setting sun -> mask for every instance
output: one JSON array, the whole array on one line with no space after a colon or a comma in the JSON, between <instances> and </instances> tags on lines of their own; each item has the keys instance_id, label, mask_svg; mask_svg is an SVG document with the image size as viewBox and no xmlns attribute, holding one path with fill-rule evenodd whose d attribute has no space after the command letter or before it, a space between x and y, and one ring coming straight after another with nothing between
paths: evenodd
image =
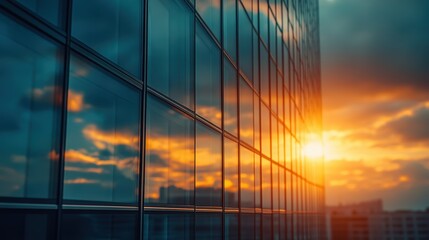
<instances>
[{"instance_id":1,"label":"setting sun","mask_svg":"<svg viewBox=\"0 0 429 240\"><path fill-rule=\"evenodd\" d=\"M324 149L323 144L319 141L311 141L304 145L302 150L304 155L309 158L313 159L320 158L324 156Z\"/></svg>"}]
</instances>

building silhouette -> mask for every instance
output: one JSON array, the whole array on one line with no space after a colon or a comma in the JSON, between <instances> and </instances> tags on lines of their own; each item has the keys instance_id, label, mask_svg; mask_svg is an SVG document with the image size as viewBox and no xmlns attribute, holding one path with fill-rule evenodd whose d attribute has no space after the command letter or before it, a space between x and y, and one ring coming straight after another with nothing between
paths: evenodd
<instances>
[{"instance_id":1,"label":"building silhouette","mask_svg":"<svg viewBox=\"0 0 429 240\"><path fill-rule=\"evenodd\" d=\"M425 211L383 211L383 204L381 200L375 200L373 201L363 202L355 204L342 205L330 207L327 207L327 225L328 239L333 240L356 240L360 239L379 240L384 240L409 239L420 240L429 239L429 209Z\"/></svg>"},{"instance_id":2,"label":"building silhouette","mask_svg":"<svg viewBox=\"0 0 429 240\"><path fill-rule=\"evenodd\" d=\"M0 2L0 239L324 239L324 203L323 158L305 156L301 149L308 142L321 137L321 98L318 1L314 0L90 0L6 0Z\"/></svg>"}]
</instances>

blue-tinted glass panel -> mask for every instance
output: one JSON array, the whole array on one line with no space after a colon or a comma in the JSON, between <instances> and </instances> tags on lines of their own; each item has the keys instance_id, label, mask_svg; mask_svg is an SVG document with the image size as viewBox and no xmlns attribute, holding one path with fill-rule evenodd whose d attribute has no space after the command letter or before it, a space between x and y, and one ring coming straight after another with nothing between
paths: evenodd
<instances>
[{"instance_id":1,"label":"blue-tinted glass panel","mask_svg":"<svg viewBox=\"0 0 429 240\"><path fill-rule=\"evenodd\" d=\"M259 3L259 31L262 39L267 46L268 46L268 5L267 0L260 0Z\"/></svg>"},{"instance_id":2,"label":"blue-tinted glass panel","mask_svg":"<svg viewBox=\"0 0 429 240\"><path fill-rule=\"evenodd\" d=\"M259 43L260 43L258 34L254 31L253 32L253 43L252 41L253 47L253 55L252 53L253 59L253 84L255 91L259 93L260 91L260 81L259 72L260 74L259 67L259 47L260 47Z\"/></svg>"},{"instance_id":3,"label":"blue-tinted glass panel","mask_svg":"<svg viewBox=\"0 0 429 240\"><path fill-rule=\"evenodd\" d=\"M249 85L245 82L243 78L240 78L240 95L239 93L240 105L239 107L240 111L240 136L241 140L252 146L253 146L253 138L254 128L253 130L254 125L253 121L254 119L253 104L253 92Z\"/></svg>"},{"instance_id":4,"label":"blue-tinted glass panel","mask_svg":"<svg viewBox=\"0 0 429 240\"><path fill-rule=\"evenodd\" d=\"M237 71L231 63L224 57L224 129L230 133L236 136L238 131L237 128L237 107L238 103L237 94Z\"/></svg>"},{"instance_id":5,"label":"blue-tinted glass panel","mask_svg":"<svg viewBox=\"0 0 429 240\"><path fill-rule=\"evenodd\" d=\"M277 25L276 32L276 39L277 61L276 59L278 67L281 72L283 71L283 58L282 49L283 51L282 42L282 34L280 29Z\"/></svg>"},{"instance_id":6,"label":"blue-tinted glass panel","mask_svg":"<svg viewBox=\"0 0 429 240\"><path fill-rule=\"evenodd\" d=\"M224 191L225 201L225 207L238 208L238 177L239 179L238 170L238 143L231 140L227 138L224 138L224 185L225 193Z\"/></svg>"},{"instance_id":7,"label":"blue-tinted glass panel","mask_svg":"<svg viewBox=\"0 0 429 240\"><path fill-rule=\"evenodd\" d=\"M272 194L271 185L272 185L271 180L272 182L271 175L271 163L268 159L262 158L262 207L265 209L271 209L271 198Z\"/></svg>"},{"instance_id":8,"label":"blue-tinted glass panel","mask_svg":"<svg viewBox=\"0 0 429 240\"><path fill-rule=\"evenodd\" d=\"M144 219L144 225L143 229L144 239L151 240L170 240L193 239L194 237L194 219L193 214L185 213L146 213Z\"/></svg>"},{"instance_id":9,"label":"blue-tinted glass panel","mask_svg":"<svg viewBox=\"0 0 429 240\"><path fill-rule=\"evenodd\" d=\"M0 15L0 73L1 77L0 88L0 197L37 198L55 198L57 186L57 170L59 146L59 140L60 108L62 104L62 92L59 80L61 76L63 61L59 47L43 38L12 21L7 17Z\"/></svg>"},{"instance_id":10,"label":"blue-tinted glass panel","mask_svg":"<svg viewBox=\"0 0 429 240\"><path fill-rule=\"evenodd\" d=\"M221 135L217 132L207 127L200 123L197 123L196 130L196 205L201 206L222 206L222 152Z\"/></svg>"},{"instance_id":11,"label":"blue-tinted glass panel","mask_svg":"<svg viewBox=\"0 0 429 240\"><path fill-rule=\"evenodd\" d=\"M148 38L148 82L149 86L193 110L194 98L193 90L194 78L194 17L192 11L183 0L149 0Z\"/></svg>"},{"instance_id":12,"label":"blue-tinted glass panel","mask_svg":"<svg viewBox=\"0 0 429 240\"><path fill-rule=\"evenodd\" d=\"M82 200L133 203L137 203L140 141L139 135L140 129L140 91L87 62L75 56L72 56L69 77L68 104L64 184L64 198L70 200Z\"/></svg>"},{"instance_id":13,"label":"blue-tinted glass panel","mask_svg":"<svg viewBox=\"0 0 429 240\"><path fill-rule=\"evenodd\" d=\"M241 208L254 208L254 191L255 193L254 184L255 180L254 175L254 153L241 145L240 152L240 172L241 204Z\"/></svg>"},{"instance_id":14,"label":"blue-tinted glass panel","mask_svg":"<svg viewBox=\"0 0 429 240\"><path fill-rule=\"evenodd\" d=\"M109 1L101 0L94 0L90 1L82 0L74 0L72 12L72 36L76 38L108 59L138 77L141 77L141 67L142 63L141 58L142 46L141 42L142 7L142 1L138 0L113 0Z\"/></svg>"},{"instance_id":15,"label":"blue-tinted glass panel","mask_svg":"<svg viewBox=\"0 0 429 240\"><path fill-rule=\"evenodd\" d=\"M241 239L251 240L255 239L255 232L256 228L255 223L254 214L248 214L244 213L242 214L241 215L241 225L240 229L241 233Z\"/></svg>"},{"instance_id":16,"label":"blue-tinted glass panel","mask_svg":"<svg viewBox=\"0 0 429 240\"><path fill-rule=\"evenodd\" d=\"M269 104L269 93L270 89L269 82L269 60L268 53L265 47L261 46L260 51L260 69L261 67L260 76L260 91L262 100L267 104Z\"/></svg>"},{"instance_id":17,"label":"blue-tinted glass panel","mask_svg":"<svg viewBox=\"0 0 429 240\"><path fill-rule=\"evenodd\" d=\"M238 218L238 214L225 214L224 226L225 230L225 240L237 240L239 239ZM241 238L244 239L246 238Z\"/></svg>"},{"instance_id":18,"label":"blue-tinted glass panel","mask_svg":"<svg viewBox=\"0 0 429 240\"><path fill-rule=\"evenodd\" d=\"M221 125L221 119L222 115L221 110L221 56L219 48L200 25L198 25L196 33L196 113L219 126Z\"/></svg>"},{"instance_id":19,"label":"blue-tinted glass panel","mask_svg":"<svg viewBox=\"0 0 429 240\"><path fill-rule=\"evenodd\" d=\"M88 239L112 239L119 240L138 239L138 219L137 214L131 213L71 213L64 213L62 217L61 228L61 239L65 240Z\"/></svg>"},{"instance_id":20,"label":"blue-tinted glass panel","mask_svg":"<svg viewBox=\"0 0 429 240\"><path fill-rule=\"evenodd\" d=\"M62 20L60 10L62 10L62 7L63 1L55 0L17 0L17 1L29 9L47 20L53 24L59 26L62 24Z\"/></svg>"},{"instance_id":21,"label":"blue-tinted glass panel","mask_svg":"<svg viewBox=\"0 0 429 240\"><path fill-rule=\"evenodd\" d=\"M276 59L276 52L277 54L276 47L276 21L272 13L270 11L269 14L269 22L268 20L269 28L269 38L270 42L269 47L271 55L274 58L272 59Z\"/></svg>"},{"instance_id":22,"label":"blue-tinted glass panel","mask_svg":"<svg viewBox=\"0 0 429 240\"><path fill-rule=\"evenodd\" d=\"M196 231L195 238L197 239L212 240L210 239L215 240L222 239L222 216L221 214L213 213L198 213L196 214L195 227Z\"/></svg>"},{"instance_id":23,"label":"blue-tinted glass panel","mask_svg":"<svg viewBox=\"0 0 429 240\"><path fill-rule=\"evenodd\" d=\"M219 41L220 40L221 24L220 19L221 21L221 0L195 0L196 8L198 12L204 21L216 37Z\"/></svg>"},{"instance_id":24,"label":"blue-tinted glass panel","mask_svg":"<svg viewBox=\"0 0 429 240\"><path fill-rule=\"evenodd\" d=\"M237 38L236 27L237 29L236 14L236 1L234 0L223 0L223 25L224 39L223 46L232 59L235 61L237 60L237 41L236 43Z\"/></svg>"},{"instance_id":25,"label":"blue-tinted glass panel","mask_svg":"<svg viewBox=\"0 0 429 240\"><path fill-rule=\"evenodd\" d=\"M10 210L0 210L0 228L1 238L7 240L21 240L36 239L51 240L55 239L56 227L55 212L42 212L27 210L22 211L20 210L12 209Z\"/></svg>"},{"instance_id":26,"label":"blue-tinted glass panel","mask_svg":"<svg viewBox=\"0 0 429 240\"><path fill-rule=\"evenodd\" d=\"M145 180L145 203L150 204L154 203L182 205L193 205L194 201L194 121L190 118L180 113L172 108L161 102L153 96L149 95L147 103L146 137Z\"/></svg>"},{"instance_id":27,"label":"blue-tinted glass panel","mask_svg":"<svg viewBox=\"0 0 429 240\"><path fill-rule=\"evenodd\" d=\"M239 30L239 64L240 68L251 82L253 82L253 68L252 70L253 65L252 52L253 48L252 41L253 37L252 32L253 34L252 24L241 4L239 4L239 26L238 24Z\"/></svg>"}]
</instances>

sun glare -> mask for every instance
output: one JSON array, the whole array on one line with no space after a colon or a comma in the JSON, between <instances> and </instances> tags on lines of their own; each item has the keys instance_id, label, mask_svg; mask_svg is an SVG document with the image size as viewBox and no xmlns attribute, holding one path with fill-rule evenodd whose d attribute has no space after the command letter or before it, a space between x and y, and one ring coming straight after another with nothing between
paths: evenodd
<instances>
[{"instance_id":1,"label":"sun glare","mask_svg":"<svg viewBox=\"0 0 429 240\"><path fill-rule=\"evenodd\" d=\"M302 150L304 155L309 158L314 159L320 158L324 156L324 149L323 144L319 141L311 141L304 145Z\"/></svg>"}]
</instances>

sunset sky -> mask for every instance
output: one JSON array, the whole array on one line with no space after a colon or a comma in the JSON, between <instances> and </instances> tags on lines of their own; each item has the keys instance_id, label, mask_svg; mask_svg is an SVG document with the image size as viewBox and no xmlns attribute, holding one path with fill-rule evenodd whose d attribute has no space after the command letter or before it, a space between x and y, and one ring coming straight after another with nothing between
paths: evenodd
<instances>
[{"instance_id":1,"label":"sunset sky","mask_svg":"<svg viewBox=\"0 0 429 240\"><path fill-rule=\"evenodd\" d=\"M378 198L383 198L385 208L389 210L404 209L424 209L429 206L429 13L429 1L419 0L320 0L322 68L322 77L324 110L324 126L326 173L326 203L330 205L363 201Z\"/></svg>"}]
</instances>

